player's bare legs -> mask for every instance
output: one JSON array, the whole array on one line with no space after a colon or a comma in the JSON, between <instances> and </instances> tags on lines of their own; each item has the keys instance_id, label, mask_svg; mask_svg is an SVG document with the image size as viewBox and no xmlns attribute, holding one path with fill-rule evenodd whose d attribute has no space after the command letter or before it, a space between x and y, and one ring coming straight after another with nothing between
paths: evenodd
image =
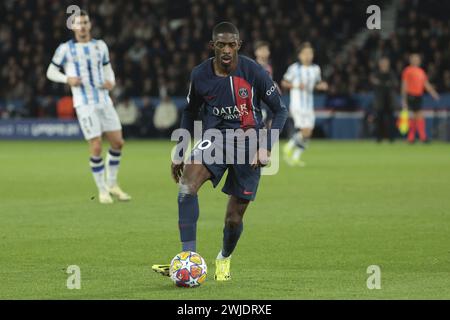
<instances>
[{"instance_id":1,"label":"player's bare legs","mask_svg":"<svg viewBox=\"0 0 450 320\"><path fill-rule=\"evenodd\" d=\"M121 151L125 143L123 138L122 131L120 130L116 131L104 132L105 137L108 141L109 142L112 149L116 150Z\"/></svg>"},{"instance_id":2,"label":"player's bare legs","mask_svg":"<svg viewBox=\"0 0 450 320\"><path fill-rule=\"evenodd\" d=\"M225 218L225 224L223 232L223 246L216 259L216 266L215 279L219 281L226 281L231 279L230 267L231 255L235 248L243 230L243 217L250 201L231 195L228 201Z\"/></svg>"},{"instance_id":3,"label":"player's bare legs","mask_svg":"<svg viewBox=\"0 0 450 320\"><path fill-rule=\"evenodd\" d=\"M93 157L100 157L102 152L102 141L101 137L96 137L88 141L90 154Z\"/></svg>"}]
</instances>

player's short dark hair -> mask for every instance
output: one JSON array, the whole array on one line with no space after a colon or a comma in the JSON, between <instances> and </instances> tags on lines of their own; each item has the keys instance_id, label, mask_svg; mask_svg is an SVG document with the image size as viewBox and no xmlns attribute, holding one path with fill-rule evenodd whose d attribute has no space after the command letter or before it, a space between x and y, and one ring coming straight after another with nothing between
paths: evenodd
<instances>
[{"instance_id":1,"label":"player's short dark hair","mask_svg":"<svg viewBox=\"0 0 450 320\"><path fill-rule=\"evenodd\" d=\"M221 22L216 25L213 29L212 35L213 39L219 34L222 33L229 33L238 35L239 38L239 31L235 25L229 22L224 21L226 22Z\"/></svg>"},{"instance_id":2,"label":"player's short dark hair","mask_svg":"<svg viewBox=\"0 0 450 320\"><path fill-rule=\"evenodd\" d=\"M299 46L297 50L297 54L301 53L304 49L308 49L308 48L313 50L313 47L310 42L305 42L303 43Z\"/></svg>"},{"instance_id":3,"label":"player's short dark hair","mask_svg":"<svg viewBox=\"0 0 450 320\"><path fill-rule=\"evenodd\" d=\"M87 11L82 9L82 10L79 11L75 13L75 16L73 20L72 19L72 24L76 23L75 22L75 18L80 17L85 17L90 18L90 17Z\"/></svg>"},{"instance_id":4,"label":"player's short dark hair","mask_svg":"<svg viewBox=\"0 0 450 320\"><path fill-rule=\"evenodd\" d=\"M79 16L84 16L89 17L89 15L87 11L83 9L81 9L77 14L76 12L76 17Z\"/></svg>"},{"instance_id":5,"label":"player's short dark hair","mask_svg":"<svg viewBox=\"0 0 450 320\"><path fill-rule=\"evenodd\" d=\"M255 51L262 47L268 47L270 46L268 42L266 41L259 40L254 43L254 51Z\"/></svg>"}]
</instances>

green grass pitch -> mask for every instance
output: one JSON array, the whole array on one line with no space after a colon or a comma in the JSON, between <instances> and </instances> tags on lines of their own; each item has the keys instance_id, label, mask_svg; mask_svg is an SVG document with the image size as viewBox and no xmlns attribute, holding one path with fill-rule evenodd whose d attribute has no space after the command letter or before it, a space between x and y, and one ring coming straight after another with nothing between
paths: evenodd
<instances>
[{"instance_id":1,"label":"green grass pitch","mask_svg":"<svg viewBox=\"0 0 450 320\"><path fill-rule=\"evenodd\" d=\"M306 168L292 168L282 163L278 175L263 177L255 202L250 205L245 218L243 235L232 258L232 282L218 283L213 280L215 258L221 246L224 212L227 198L221 191L206 183L199 195L201 212L198 227L198 250L209 266L209 274L205 285L195 289L176 288L169 280L150 271L153 263L168 263L173 256L180 251L177 224L177 187L170 177L170 155L171 143L162 141L131 141L126 145L120 174L121 186L134 197L132 202L103 206L99 204L88 165L87 148L85 142L0 142L0 299L380 299L450 299L450 168L449 145L442 143L410 146L400 142L378 145L372 142L336 142L315 140L305 155ZM381 290L369 290L366 285L368 265L378 265L381 269ZM66 286L68 265L78 265L81 270L81 290L69 290Z\"/></svg>"}]
</instances>

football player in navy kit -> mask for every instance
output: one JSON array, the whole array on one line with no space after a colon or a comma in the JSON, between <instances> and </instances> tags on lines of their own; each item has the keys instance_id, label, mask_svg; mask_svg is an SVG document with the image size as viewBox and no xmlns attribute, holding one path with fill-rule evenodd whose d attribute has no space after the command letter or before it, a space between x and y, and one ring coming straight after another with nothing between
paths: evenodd
<instances>
[{"instance_id":1,"label":"football player in navy kit","mask_svg":"<svg viewBox=\"0 0 450 320\"><path fill-rule=\"evenodd\" d=\"M221 22L215 26L210 44L215 55L194 68L191 74L190 90L187 98L188 104L182 114L181 127L192 132L195 119L200 116L204 130L217 129L224 133L230 130L244 132L250 129L258 130L264 128L260 105L262 100L273 112L272 126L267 135L268 139L267 148L260 144L252 155L248 149L245 150L247 162L243 163L208 163L204 161L196 161L195 155L201 154L205 148L195 147L191 155L191 161L186 163L173 161L171 168L173 178L179 185L178 204L180 237L183 251L196 251L196 232L199 209L197 193L206 180L211 180L215 188L224 174L228 170L226 181L222 191L229 195L223 232L223 246L216 259L215 280L226 281L231 279L230 268L231 254L235 248L243 229L243 216L249 204L255 197L261 173L261 168L269 163L271 146L276 142L270 139L272 130L281 132L287 118L288 112L270 75L255 61L238 53L242 43L238 29L230 22ZM164 275L169 275L169 265L154 265L153 270ZM226 149L216 145L220 151L224 152L224 158L227 158ZM213 144L209 140L207 146Z\"/></svg>"}]
</instances>

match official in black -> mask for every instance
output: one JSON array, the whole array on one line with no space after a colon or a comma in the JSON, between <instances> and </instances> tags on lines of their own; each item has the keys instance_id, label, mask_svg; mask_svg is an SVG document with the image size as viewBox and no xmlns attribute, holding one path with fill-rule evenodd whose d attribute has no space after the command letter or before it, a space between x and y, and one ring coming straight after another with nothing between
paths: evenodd
<instances>
[{"instance_id":1,"label":"match official in black","mask_svg":"<svg viewBox=\"0 0 450 320\"><path fill-rule=\"evenodd\" d=\"M398 83L397 78L390 68L390 60L386 57L382 57L378 63L378 70L372 75L370 80L374 87L374 107L376 114L376 136L377 142L381 142L386 136L392 143L395 139L396 132L395 121L395 116L394 114L396 101L395 96Z\"/></svg>"}]
</instances>

